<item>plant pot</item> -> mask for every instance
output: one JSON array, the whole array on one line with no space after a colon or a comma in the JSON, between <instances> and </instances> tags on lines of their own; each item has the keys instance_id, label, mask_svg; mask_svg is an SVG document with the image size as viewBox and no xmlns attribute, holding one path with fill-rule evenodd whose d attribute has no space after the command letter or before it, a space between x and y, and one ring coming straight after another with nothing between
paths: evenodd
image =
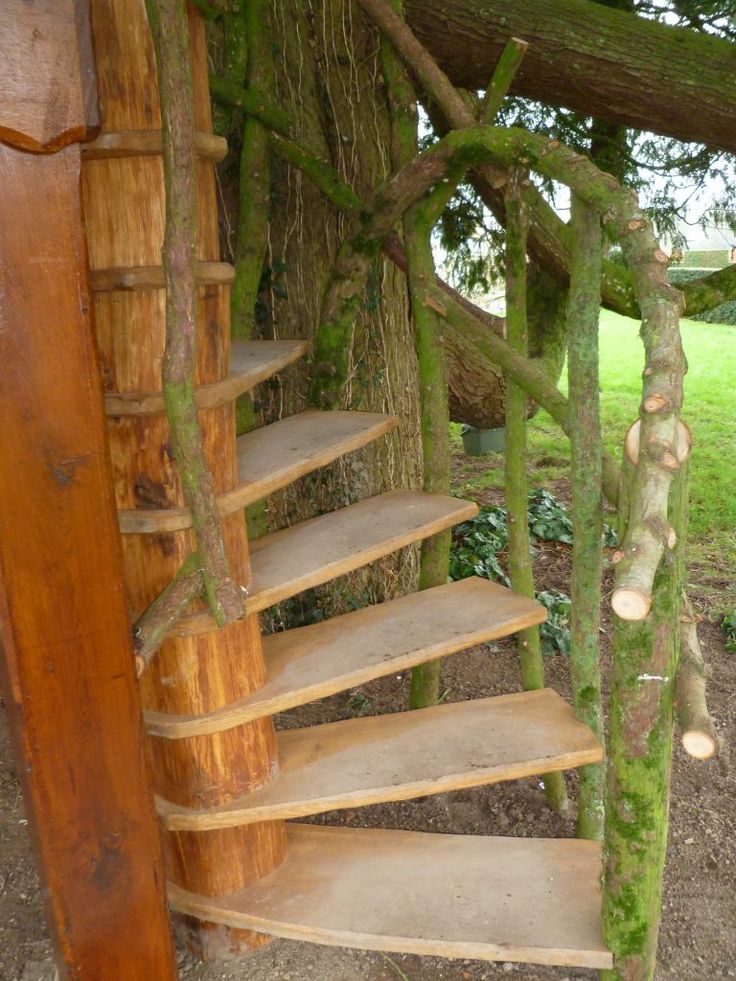
<instances>
[{"instance_id":1,"label":"plant pot","mask_svg":"<svg viewBox=\"0 0 736 981\"><path fill-rule=\"evenodd\" d=\"M464 424L461 431L464 452L468 455L477 456L494 452L503 453L505 449L505 427L490 429L478 429Z\"/></svg>"}]
</instances>

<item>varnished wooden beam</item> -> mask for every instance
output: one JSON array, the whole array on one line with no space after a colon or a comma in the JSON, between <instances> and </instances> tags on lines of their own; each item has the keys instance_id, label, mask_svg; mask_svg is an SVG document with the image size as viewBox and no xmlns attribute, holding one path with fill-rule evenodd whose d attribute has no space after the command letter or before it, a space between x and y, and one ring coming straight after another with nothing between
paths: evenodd
<instances>
[{"instance_id":1,"label":"varnished wooden beam","mask_svg":"<svg viewBox=\"0 0 736 981\"><path fill-rule=\"evenodd\" d=\"M91 330L79 198L80 148L72 147L52 156L34 156L0 145L0 292L3 314L0 326L0 594L1 678L38 865L45 884L48 924L56 946L60 977L84 981L167 981L177 976L165 902L160 848L143 756L140 712L105 431L104 413Z\"/></svg>"}]
</instances>

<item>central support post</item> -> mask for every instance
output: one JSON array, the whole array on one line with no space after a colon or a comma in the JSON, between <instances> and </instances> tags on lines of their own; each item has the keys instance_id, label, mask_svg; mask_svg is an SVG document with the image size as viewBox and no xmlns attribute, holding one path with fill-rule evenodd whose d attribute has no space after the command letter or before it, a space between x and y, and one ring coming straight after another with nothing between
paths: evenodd
<instances>
[{"instance_id":1,"label":"central support post","mask_svg":"<svg viewBox=\"0 0 736 981\"><path fill-rule=\"evenodd\" d=\"M83 194L91 271L160 266L165 214L162 155L132 150L128 155L89 159L83 169ZM140 680L144 709L190 715L209 712L260 688L265 678L258 619L255 615L200 636L168 638ZM220 733L177 740L149 737L147 753L156 791L168 800L192 808L221 805L270 781L278 768L272 720L263 719ZM153 47L143 0L93 0L93 27L102 112L102 133L162 132ZM104 289L111 277L92 277L100 286L94 299L104 390L125 393L160 391L165 332L165 292L163 288ZM286 849L282 822L201 832L163 832L168 877L186 889L213 896L234 892L280 865ZM170 447L168 425L164 413L110 419L110 439L117 507L123 509L185 506ZM129 602L136 617L160 593L195 547L191 530L170 533L123 535L123 548ZM229 368L229 287L220 283L199 286L197 386L226 378ZM200 410L205 450L217 493L228 491L237 484L234 405ZM265 941L264 937L211 924L181 921L191 948L206 959L229 957ZM219 261L214 165L211 159L198 160L199 225L198 261ZM211 133L205 39L201 17L190 14L196 126L201 133ZM223 534L233 576L246 587L249 580L247 532L242 512L223 519Z\"/></svg>"}]
</instances>

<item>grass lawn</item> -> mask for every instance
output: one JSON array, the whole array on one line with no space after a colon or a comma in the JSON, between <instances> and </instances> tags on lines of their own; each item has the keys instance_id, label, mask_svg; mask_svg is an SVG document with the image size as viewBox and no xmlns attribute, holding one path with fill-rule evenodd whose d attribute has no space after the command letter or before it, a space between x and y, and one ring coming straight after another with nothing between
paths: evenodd
<instances>
[{"instance_id":1,"label":"grass lawn","mask_svg":"<svg viewBox=\"0 0 736 981\"><path fill-rule=\"evenodd\" d=\"M736 368L736 326L684 321L681 326L685 352L690 366L686 377L683 418L693 430L694 444L691 462L689 578L708 602L711 617L736 609ZM620 459L623 436L639 412L643 350L636 321L603 310L601 318L601 403L605 447ZM530 425L530 450L534 465L533 484L547 484L568 475L569 443L546 412L539 412ZM503 486L503 467L496 465L486 474L467 482L468 493L486 486ZM566 391L565 376L560 385Z\"/></svg>"}]
</instances>

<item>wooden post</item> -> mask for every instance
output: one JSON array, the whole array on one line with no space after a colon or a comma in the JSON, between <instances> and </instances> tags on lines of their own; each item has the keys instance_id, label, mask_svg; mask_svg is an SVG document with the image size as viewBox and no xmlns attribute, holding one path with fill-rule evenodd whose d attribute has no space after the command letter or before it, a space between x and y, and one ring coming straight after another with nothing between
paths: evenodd
<instances>
[{"instance_id":1,"label":"wooden post","mask_svg":"<svg viewBox=\"0 0 736 981\"><path fill-rule=\"evenodd\" d=\"M161 265L165 207L162 157L133 155L111 159L91 159L83 166L83 197L92 273L114 268ZM246 695L261 685L265 677L257 615L203 635L166 640L141 679L142 700L146 709L180 714L203 714ZM147 748L155 789L164 798L189 807L215 806L267 783L277 770L275 735L269 718L220 733L177 740L150 737ZM102 132L161 131L161 123L153 46L143 0L92 0L92 20L102 112ZM96 292L94 302L104 386L108 392L161 391L161 363L165 340L165 295L163 287ZM283 859L285 846L282 822L203 832L164 832L168 877L188 890L213 895L228 893L271 871ZM167 418L160 414L110 419L110 439L118 508L185 506L170 448ZM139 614L164 588L196 545L191 530L161 534L125 534L123 540L126 583L134 614ZM229 373L229 285L215 283L198 287L196 385L219 381ZM206 456L219 494L237 484L234 405L200 410ZM199 210L197 260L219 261L214 165L211 159L198 160ZM184 930L193 951L208 959L230 956L264 941L254 934L191 921ZM211 133L205 40L202 18L192 13L190 27L196 127L199 132ZM223 518L223 534L233 579L249 585L248 544L243 513Z\"/></svg>"},{"instance_id":2,"label":"wooden post","mask_svg":"<svg viewBox=\"0 0 736 981\"><path fill-rule=\"evenodd\" d=\"M79 193L80 151L75 145L49 155L35 155L0 144L0 419L0 675L36 858L45 887L47 918L61 977L89 981L165 981L176 977L176 965L165 903L163 869L150 789L143 759L141 717L112 488L101 393L91 327ZM0 24L0 70L9 83L0 96L0 131L5 139L36 150L59 149L95 129L84 97L93 75L81 56L90 43L79 33L84 4L61 0L57 3L20 4ZM17 58L13 75L4 70Z\"/></svg>"}]
</instances>

